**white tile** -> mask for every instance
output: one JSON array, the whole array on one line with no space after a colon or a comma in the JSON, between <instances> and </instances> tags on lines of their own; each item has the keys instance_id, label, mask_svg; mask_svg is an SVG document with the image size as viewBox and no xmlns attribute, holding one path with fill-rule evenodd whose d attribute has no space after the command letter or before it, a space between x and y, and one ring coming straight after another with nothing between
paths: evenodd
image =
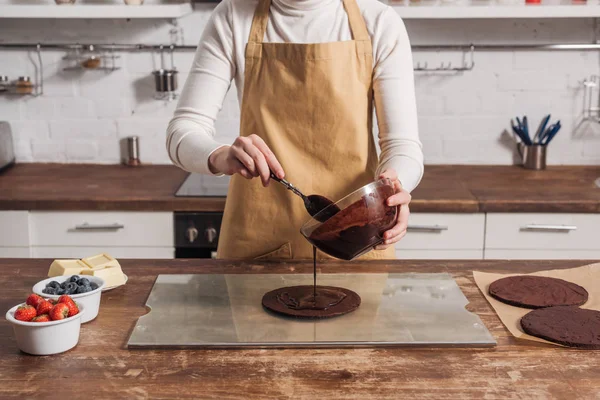
<instances>
[{"instance_id":1,"label":"white tile","mask_svg":"<svg viewBox=\"0 0 600 400\"><path fill-rule=\"evenodd\" d=\"M82 119L94 117L93 102L87 99L78 97L62 97L60 98L56 98L55 102L56 112L56 118L61 119Z\"/></svg>"},{"instance_id":2,"label":"white tile","mask_svg":"<svg viewBox=\"0 0 600 400\"><path fill-rule=\"evenodd\" d=\"M34 161L34 157L33 157L31 141L27 139L22 140L15 140L14 147L16 162L21 163L26 162L30 162Z\"/></svg>"},{"instance_id":3,"label":"white tile","mask_svg":"<svg viewBox=\"0 0 600 400\"><path fill-rule=\"evenodd\" d=\"M41 97L31 97L26 97L21 100L23 108L23 113L22 115L24 119L33 120L48 120L54 118L56 114L55 100L51 98Z\"/></svg>"},{"instance_id":4,"label":"white tile","mask_svg":"<svg viewBox=\"0 0 600 400\"><path fill-rule=\"evenodd\" d=\"M140 138L162 138L166 140L166 134L169 118L146 118L134 117L132 118L124 118L117 120L118 133L121 138L132 136L140 136Z\"/></svg>"},{"instance_id":5,"label":"white tile","mask_svg":"<svg viewBox=\"0 0 600 400\"><path fill-rule=\"evenodd\" d=\"M73 138L81 137L92 138L113 137L116 141L117 134L116 123L111 120L105 120L89 119L85 120L81 119L68 120L50 121L50 134L52 139Z\"/></svg>"},{"instance_id":6,"label":"white tile","mask_svg":"<svg viewBox=\"0 0 600 400\"><path fill-rule=\"evenodd\" d=\"M129 116L133 113L132 100L128 99L107 97L105 98L93 98L93 107L95 114L98 118L111 118L115 119Z\"/></svg>"},{"instance_id":7,"label":"white tile","mask_svg":"<svg viewBox=\"0 0 600 400\"><path fill-rule=\"evenodd\" d=\"M22 114L21 109L22 103L20 100L20 98L4 96L0 96L0 120L17 120L21 119Z\"/></svg>"},{"instance_id":8,"label":"white tile","mask_svg":"<svg viewBox=\"0 0 600 400\"><path fill-rule=\"evenodd\" d=\"M68 140L66 143L66 157L69 162L89 162L97 160L98 156L98 147L96 142L91 140L83 141L85 140Z\"/></svg>"},{"instance_id":9,"label":"white tile","mask_svg":"<svg viewBox=\"0 0 600 400\"><path fill-rule=\"evenodd\" d=\"M23 140L36 139L38 140L49 139L49 129L47 121L29 120L19 120L17 121L9 121L13 135L16 140Z\"/></svg>"},{"instance_id":10,"label":"white tile","mask_svg":"<svg viewBox=\"0 0 600 400\"><path fill-rule=\"evenodd\" d=\"M33 140L32 143L32 151L33 157L36 162L66 162L66 149L65 142L61 140L57 140L49 141L45 140L41 141Z\"/></svg>"}]
</instances>

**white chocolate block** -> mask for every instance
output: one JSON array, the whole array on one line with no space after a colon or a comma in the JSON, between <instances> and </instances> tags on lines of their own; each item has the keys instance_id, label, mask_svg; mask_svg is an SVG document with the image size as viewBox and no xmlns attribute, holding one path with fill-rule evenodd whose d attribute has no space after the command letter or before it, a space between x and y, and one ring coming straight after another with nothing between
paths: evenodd
<instances>
[{"instance_id":1,"label":"white chocolate block","mask_svg":"<svg viewBox=\"0 0 600 400\"><path fill-rule=\"evenodd\" d=\"M120 266L116 267L108 266L110 267L104 267L102 266L84 270L80 273L83 275L89 275L99 277L103 279L106 283L106 287L109 287L121 285L125 283L125 278Z\"/></svg>"},{"instance_id":2,"label":"white chocolate block","mask_svg":"<svg viewBox=\"0 0 600 400\"><path fill-rule=\"evenodd\" d=\"M62 276L69 275L79 275L82 271L92 269L80 260L55 260L51 265L48 273L48 277Z\"/></svg>"},{"instance_id":3,"label":"white chocolate block","mask_svg":"<svg viewBox=\"0 0 600 400\"><path fill-rule=\"evenodd\" d=\"M91 268L104 267L117 267L121 269L119 262L111 256L105 253L100 254L90 257L84 258L80 260Z\"/></svg>"}]
</instances>

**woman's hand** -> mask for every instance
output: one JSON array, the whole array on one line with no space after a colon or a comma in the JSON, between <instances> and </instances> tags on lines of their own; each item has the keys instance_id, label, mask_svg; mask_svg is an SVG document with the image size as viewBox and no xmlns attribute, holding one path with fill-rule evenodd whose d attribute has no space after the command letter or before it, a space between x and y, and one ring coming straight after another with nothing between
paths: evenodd
<instances>
[{"instance_id":1,"label":"woman's hand","mask_svg":"<svg viewBox=\"0 0 600 400\"><path fill-rule=\"evenodd\" d=\"M411 200L411 196L408 192L403 190L400 181L398 180L397 173L394 169L389 169L381 174L379 178L388 178L393 182L395 191L396 193L388 198L386 202L388 206L400 206L397 220L395 226L384 233L384 243L374 249L381 250L386 249L399 241L405 236L407 230L409 217L410 213L409 208L409 204Z\"/></svg>"},{"instance_id":2,"label":"woman's hand","mask_svg":"<svg viewBox=\"0 0 600 400\"><path fill-rule=\"evenodd\" d=\"M259 176L264 187L269 185L271 170L278 178L284 178L285 174L281 165L273 153L262 139L258 136L253 134L247 137L238 137L232 145L222 147L213 152L209 158L208 164L211 172L231 175L238 173L246 179L251 179Z\"/></svg>"}]
</instances>

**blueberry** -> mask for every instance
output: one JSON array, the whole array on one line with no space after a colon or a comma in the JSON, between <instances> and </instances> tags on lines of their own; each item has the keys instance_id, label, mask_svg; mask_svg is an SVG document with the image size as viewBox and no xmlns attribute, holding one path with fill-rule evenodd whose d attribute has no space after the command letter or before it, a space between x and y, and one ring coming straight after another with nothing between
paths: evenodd
<instances>
[{"instance_id":1,"label":"blueberry","mask_svg":"<svg viewBox=\"0 0 600 400\"><path fill-rule=\"evenodd\" d=\"M78 286L85 286L90 284L90 281L86 278L81 278L76 282Z\"/></svg>"},{"instance_id":2,"label":"blueberry","mask_svg":"<svg viewBox=\"0 0 600 400\"><path fill-rule=\"evenodd\" d=\"M83 286L79 286L76 292L78 294L86 293L92 291L92 289L89 285L85 285Z\"/></svg>"},{"instance_id":3,"label":"blueberry","mask_svg":"<svg viewBox=\"0 0 600 400\"><path fill-rule=\"evenodd\" d=\"M62 288L58 288L57 290L56 288L56 293L54 294L58 295L62 295L65 294L65 290Z\"/></svg>"},{"instance_id":4,"label":"blueberry","mask_svg":"<svg viewBox=\"0 0 600 400\"><path fill-rule=\"evenodd\" d=\"M60 286L63 289L65 289L68 283L70 283L69 281L65 281L61 283Z\"/></svg>"},{"instance_id":5,"label":"blueberry","mask_svg":"<svg viewBox=\"0 0 600 400\"><path fill-rule=\"evenodd\" d=\"M48 287L55 288L56 288L56 289L60 287L60 283L59 283L56 281L52 281L50 282L46 285L47 289Z\"/></svg>"},{"instance_id":6,"label":"blueberry","mask_svg":"<svg viewBox=\"0 0 600 400\"><path fill-rule=\"evenodd\" d=\"M90 285L92 290L96 290L99 286L95 282L91 282Z\"/></svg>"},{"instance_id":7,"label":"blueberry","mask_svg":"<svg viewBox=\"0 0 600 400\"><path fill-rule=\"evenodd\" d=\"M74 275L69 279L69 283L70 282L76 283L80 278L79 276L75 275Z\"/></svg>"},{"instance_id":8,"label":"blueberry","mask_svg":"<svg viewBox=\"0 0 600 400\"><path fill-rule=\"evenodd\" d=\"M53 295L55 295L57 291L57 289L52 287L48 287L42 290L42 292L46 294Z\"/></svg>"},{"instance_id":9,"label":"blueberry","mask_svg":"<svg viewBox=\"0 0 600 400\"><path fill-rule=\"evenodd\" d=\"M69 294L67 295L73 294L76 292L78 287L77 287L76 283L72 282L69 282L66 287L65 290L65 294Z\"/></svg>"}]
</instances>

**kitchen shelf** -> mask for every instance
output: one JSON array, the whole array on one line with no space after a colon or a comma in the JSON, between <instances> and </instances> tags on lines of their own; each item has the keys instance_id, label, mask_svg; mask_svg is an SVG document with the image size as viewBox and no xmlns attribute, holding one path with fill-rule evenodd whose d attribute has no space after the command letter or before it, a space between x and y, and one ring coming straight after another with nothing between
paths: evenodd
<instances>
[{"instance_id":1,"label":"kitchen shelf","mask_svg":"<svg viewBox=\"0 0 600 400\"><path fill-rule=\"evenodd\" d=\"M178 3L174 4L151 4L139 6L132 6L123 4L119 5L56 5L52 4L48 5L0 5L0 18L55 19L67 18L68 19L113 19L117 18L130 19L150 19L154 18L169 19L179 18L191 13L193 10L191 3Z\"/></svg>"},{"instance_id":2,"label":"kitchen shelf","mask_svg":"<svg viewBox=\"0 0 600 400\"><path fill-rule=\"evenodd\" d=\"M584 5L524 5L512 6L496 5L474 6L454 6L450 5L432 6L404 6L396 5L392 6L403 19L469 19L528 18L532 19L547 18L600 18L600 5L594 5L586 4Z\"/></svg>"}]
</instances>

